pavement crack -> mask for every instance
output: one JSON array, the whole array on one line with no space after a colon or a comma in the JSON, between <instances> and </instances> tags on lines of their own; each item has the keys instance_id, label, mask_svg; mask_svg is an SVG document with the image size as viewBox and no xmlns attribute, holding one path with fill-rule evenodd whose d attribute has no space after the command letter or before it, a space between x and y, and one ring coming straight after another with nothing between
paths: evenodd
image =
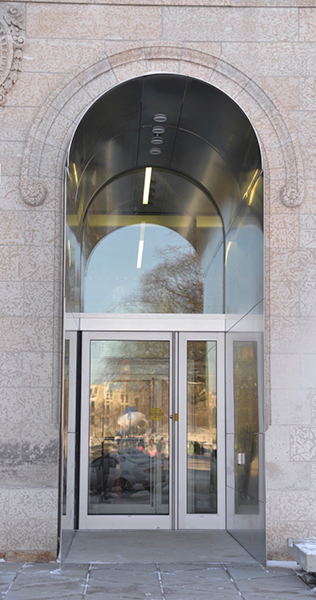
<instances>
[{"instance_id":1,"label":"pavement crack","mask_svg":"<svg viewBox=\"0 0 316 600\"><path fill-rule=\"evenodd\" d=\"M160 589L162 600L166 600L164 592L162 577L162 575L159 564L157 563L156 562L157 575Z\"/></svg>"},{"instance_id":2,"label":"pavement crack","mask_svg":"<svg viewBox=\"0 0 316 600\"><path fill-rule=\"evenodd\" d=\"M92 567L92 563L90 563L89 566L88 571L87 573L85 582L84 587L82 598L82 600L84 600L89 585L89 581L91 573Z\"/></svg>"},{"instance_id":3,"label":"pavement crack","mask_svg":"<svg viewBox=\"0 0 316 600\"><path fill-rule=\"evenodd\" d=\"M234 579L226 565L222 564L223 569L224 569L228 576L231 582L238 593L238 594L242 600L246 600L245 596L243 595Z\"/></svg>"},{"instance_id":4,"label":"pavement crack","mask_svg":"<svg viewBox=\"0 0 316 600\"><path fill-rule=\"evenodd\" d=\"M26 563L24 563L14 577L9 586L1 595L4 600L5 597L8 593L12 587L13 585L16 581L22 570L25 566Z\"/></svg>"}]
</instances>

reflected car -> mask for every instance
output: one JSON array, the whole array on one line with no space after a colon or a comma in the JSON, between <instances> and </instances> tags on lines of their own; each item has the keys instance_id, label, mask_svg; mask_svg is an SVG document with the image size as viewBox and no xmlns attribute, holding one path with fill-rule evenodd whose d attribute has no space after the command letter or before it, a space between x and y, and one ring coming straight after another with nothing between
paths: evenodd
<instances>
[{"instance_id":1,"label":"reflected car","mask_svg":"<svg viewBox=\"0 0 316 600\"><path fill-rule=\"evenodd\" d=\"M157 457L153 458L135 449L130 449L126 452L108 453L91 460L89 470L90 492L102 493L106 496L107 492L115 490L118 488L123 492L130 492L135 491L135 488L149 490L155 479L157 480L157 472L160 472L159 481L162 483L166 482L167 476L164 466L167 464Z\"/></svg>"}]
</instances>

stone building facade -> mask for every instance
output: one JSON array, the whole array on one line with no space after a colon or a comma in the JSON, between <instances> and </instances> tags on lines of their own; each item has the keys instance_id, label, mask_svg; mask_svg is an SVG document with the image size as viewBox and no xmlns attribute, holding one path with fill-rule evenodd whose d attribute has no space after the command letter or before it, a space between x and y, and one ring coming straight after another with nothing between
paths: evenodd
<instances>
[{"instance_id":1,"label":"stone building facade","mask_svg":"<svg viewBox=\"0 0 316 600\"><path fill-rule=\"evenodd\" d=\"M250 120L259 142L264 172L265 256L265 455L267 556L284 557L287 537L308 537L316 534L316 213L315 190L316 168L315 132L316 124L316 8L314 0L259 0L255 3L245 0L135 1L67 1L39 1L3 2L0 7L0 186L1 228L0 296L1 300L0 365L1 408L0 555L8 560L55 559L58 547L60 508L60 418L62 391L65 168L69 146L83 115L98 97L121 83L153 72L188 76L210 84L234 100Z\"/></svg>"}]
</instances>

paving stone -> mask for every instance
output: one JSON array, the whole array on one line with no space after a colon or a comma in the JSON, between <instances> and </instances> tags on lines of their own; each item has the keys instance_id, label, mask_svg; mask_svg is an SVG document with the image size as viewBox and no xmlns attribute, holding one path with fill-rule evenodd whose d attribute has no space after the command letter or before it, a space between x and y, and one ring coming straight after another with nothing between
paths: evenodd
<instances>
[{"instance_id":1,"label":"paving stone","mask_svg":"<svg viewBox=\"0 0 316 600\"><path fill-rule=\"evenodd\" d=\"M301 580L294 574L287 577L260 578L253 579L249 580L238 580L238 586L241 591L258 592L266 591L268 592L274 590L275 592L280 591L280 592L284 591L302 590L306 589L306 584Z\"/></svg>"},{"instance_id":2,"label":"paving stone","mask_svg":"<svg viewBox=\"0 0 316 600\"><path fill-rule=\"evenodd\" d=\"M0 599L5 600L161 600L250 600L299 600L315 597L313 589L304 582L292 568L264 567L253 559L243 550L245 560L237 553L234 562L230 560L234 553L232 546L226 554L229 560L222 560L229 545L229 537L216 554L223 562L208 560L191 561L188 557L195 554L188 543L179 554L173 552L173 547L168 546L169 537L161 537L154 562L156 548L152 546L146 557L148 562L143 562L131 536L129 545L125 538L124 559L117 562L90 562L84 558L91 558L89 552L94 536L90 534L90 540L87 548L87 535L82 537L74 555L78 562L65 561L62 565L58 563L40 564L33 563L23 564L6 563L0 564ZM103 546L94 548L93 557L98 550L99 557L110 556L110 550L106 548L103 536ZM160 563L156 557L161 555L165 546L165 560ZM128 562L134 554L134 561ZM115 558L118 545L113 554Z\"/></svg>"},{"instance_id":3,"label":"paving stone","mask_svg":"<svg viewBox=\"0 0 316 600\"><path fill-rule=\"evenodd\" d=\"M258 563L257 564L244 566L236 564L237 565L228 565L227 567L229 575L236 581L244 579L261 579L278 577L285 576L283 577L296 575L294 574L293 569L279 568L267 568Z\"/></svg>"}]
</instances>

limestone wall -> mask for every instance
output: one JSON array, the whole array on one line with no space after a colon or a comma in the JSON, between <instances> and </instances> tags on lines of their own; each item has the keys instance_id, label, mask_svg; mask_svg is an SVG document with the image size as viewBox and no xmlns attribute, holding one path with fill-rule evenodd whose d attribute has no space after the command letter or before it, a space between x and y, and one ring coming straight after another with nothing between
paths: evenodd
<instances>
[{"instance_id":1,"label":"limestone wall","mask_svg":"<svg viewBox=\"0 0 316 600\"><path fill-rule=\"evenodd\" d=\"M54 557L57 546L59 421L61 354L63 184L65 153L79 119L93 100L118 82L155 70L186 74L209 81L237 101L249 117L261 142L265 172L266 269L266 408L267 539L270 556L281 556L285 551L287 536L316 535L316 420L316 212L315 191L316 163L315 135L316 11L314 0L305 1L302 9L295 0L260 0L255 3L245 0L173 0L167 5L160 0L136 1L117 0L110 2L9 2L0 4L0 152L1 160L0 213L1 250L0 277L1 318L0 339L1 436L0 499L2 510L0 529L0 555L9 558Z\"/></svg>"}]
</instances>

